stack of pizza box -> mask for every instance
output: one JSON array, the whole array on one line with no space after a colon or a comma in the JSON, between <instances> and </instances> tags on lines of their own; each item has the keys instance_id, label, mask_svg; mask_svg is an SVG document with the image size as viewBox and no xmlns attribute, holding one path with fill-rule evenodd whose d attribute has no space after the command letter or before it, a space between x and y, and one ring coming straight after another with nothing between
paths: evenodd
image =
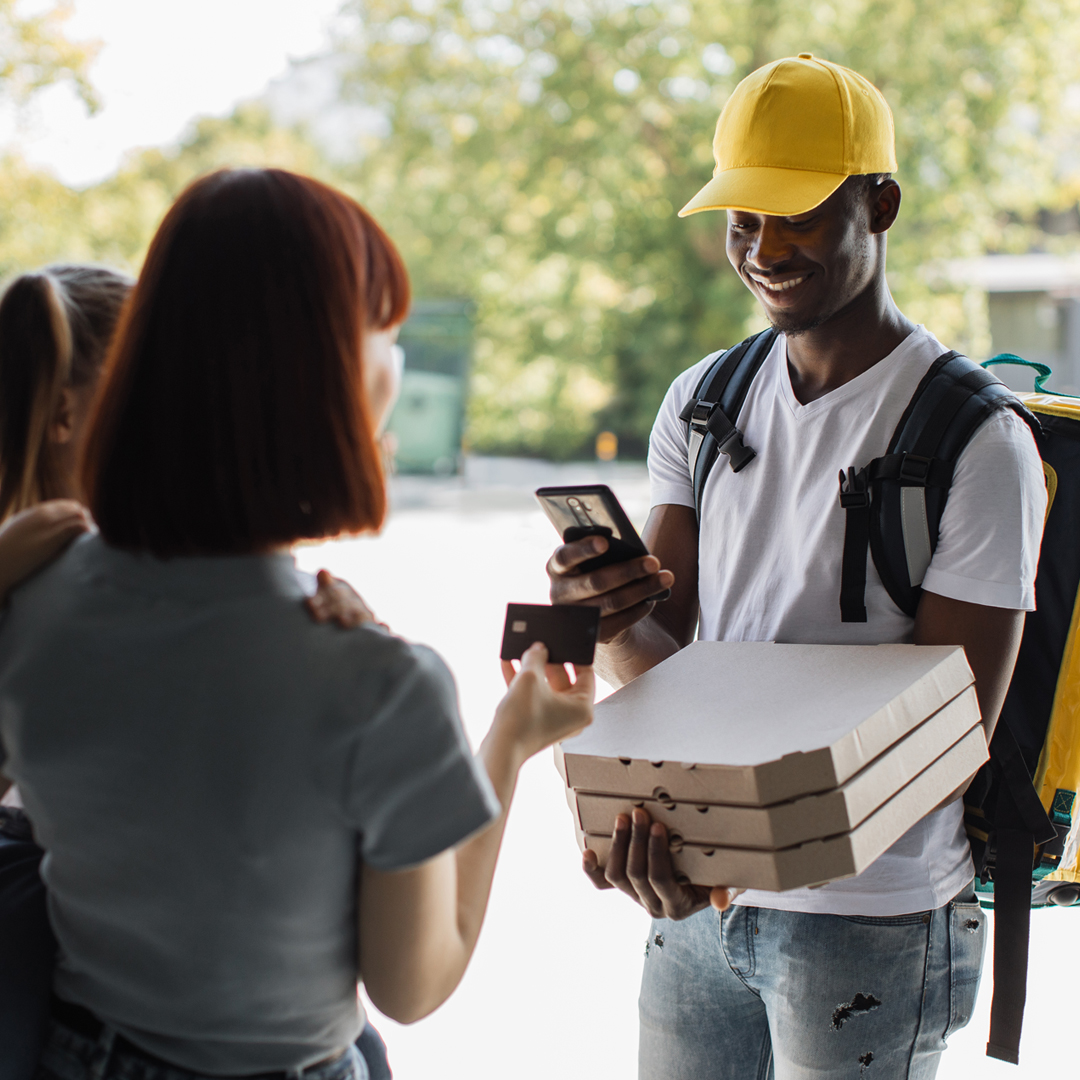
<instances>
[{"instance_id":1,"label":"stack of pizza box","mask_svg":"<svg viewBox=\"0 0 1080 1080\"><path fill-rule=\"evenodd\" d=\"M707 642L699 640L598 703L593 726L556 748L556 761L565 783L581 849L591 848L605 866L617 816L641 807L666 827L674 869L681 880L705 886L720 885L778 891L828 882L860 873L919 820L962 787L988 757L971 671L961 648L947 646L879 645L869 646Z\"/></svg>"}]
</instances>

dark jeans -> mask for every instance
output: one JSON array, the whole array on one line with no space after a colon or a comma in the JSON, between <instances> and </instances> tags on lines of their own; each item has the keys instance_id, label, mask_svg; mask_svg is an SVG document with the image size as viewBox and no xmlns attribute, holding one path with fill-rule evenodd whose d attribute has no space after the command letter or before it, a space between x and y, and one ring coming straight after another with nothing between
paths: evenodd
<instances>
[{"instance_id":1,"label":"dark jeans","mask_svg":"<svg viewBox=\"0 0 1080 1080\"><path fill-rule=\"evenodd\" d=\"M152 1060L115 1037L115 1032L107 1030L95 1038L85 1037L55 1021L51 1026L35 1080L220 1080ZM282 1080L370 1080L370 1074L362 1057L355 1046L350 1046L346 1052L335 1059L306 1069L274 1074L262 1074L261 1080L268 1080L272 1077Z\"/></svg>"},{"instance_id":2,"label":"dark jeans","mask_svg":"<svg viewBox=\"0 0 1080 1080\"><path fill-rule=\"evenodd\" d=\"M46 1034L49 1017L49 996L56 946L46 913L45 890L38 872L43 852L33 841L28 820L22 811L0 806L0 1080L27 1080L33 1075Z\"/></svg>"},{"instance_id":3,"label":"dark jeans","mask_svg":"<svg viewBox=\"0 0 1080 1080\"><path fill-rule=\"evenodd\" d=\"M0 807L0 1080L32 1080L48 1030L51 981L57 945L47 917L45 889L38 872L43 852L33 841L30 824L24 812L13 808ZM369 1080L393 1080L384 1042L375 1028L368 1022L355 1044L367 1066Z\"/></svg>"}]
</instances>

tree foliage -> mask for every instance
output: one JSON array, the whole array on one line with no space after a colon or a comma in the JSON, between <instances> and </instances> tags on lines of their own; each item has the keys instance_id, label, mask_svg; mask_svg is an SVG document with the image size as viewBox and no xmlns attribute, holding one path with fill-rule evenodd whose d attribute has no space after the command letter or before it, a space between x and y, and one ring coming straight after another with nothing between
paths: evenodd
<instances>
[{"instance_id":1,"label":"tree foliage","mask_svg":"<svg viewBox=\"0 0 1080 1080\"><path fill-rule=\"evenodd\" d=\"M24 104L37 92L49 86L63 82L70 83L84 103L91 109L97 109L97 99L87 75L87 68L97 50L97 43L73 42L66 35L64 25L74 9L70 0L56 3L36 14L24 15L19 10L19 0L0 0L0 96L19 105Z\"/></svg>"},{"instance_id":2,"label":"tree foliage","mask_svg":"<svg viewBox=\"0 0 1080 1080\"><path fill-rule=\"evenodd\" d=\"M134 151L112 177L81 192L70 189L50 175L31 168L13 154L0 161L0 277L59 260L84 260L104 263L137 272L150 240L166 210L187 185L197 177L218 168L251 165L285 167L334 182L336 178L317 150L297 132L275 125L265 107L248 103L226 118L202 118L176 148Z\"/></svg>"},{"instance_id":3,"label":"tree foliage","mask_svg":"<svg viewBox=\"0 0 1080 1080\"><path fill-rule=\"evenodd\" d=\"M339 80L339 105L368 118L368 134L324 155L312 130L284 129L259 105L244 106L229 118L200 121L179 147L135 153L110 180L78 194L10 159L0 165L0 266L9 271L58 257L94 258L135 267L168 202L196 175L220 165L277 163L319 175L346 188L373 210L403 250L420 297L466 296L477 304L477 334L468 437L475 450L571 456L587 451L597 430L618 432L624 453L642 453L657 405L673 375L708 352L736 341L761 317L724 257L724 215L711 212L680 221L675 213L711 174L711 137L718 112L740 77L771 59L806 51L857 68L883 90L895 113L904 207L890 240L890 279L901 305L951 344L977 351L985 338L985 315L975 294L935 291L924 271L933 260L1031 247L1036 211L1077 197L1073 144L1080 124L1068 113L1080 0L971 0L961 7L920 0L695 0L353 0L345 5L328 68ZM0 0L0 26L15 8Z\"/></svg>"},{"instance_id":4,"label":"tree foliage","mask_svg":"<svg viewBox=\"0 0 1080 1080\"><path fill-rule=\"evenodd\" d=\"M344 79L343 96L374 108L388 120L383 136L372 138L349 179L402 244L422 294L469 294L480 305L470 433L475 446L560 454L578 453L600 426L617 431L627 449L642 450L657 405L672 376L707 352L738 340L756 315L723 253L724 216L713 212L678 221L676 211L711 174L711 135L718 112L739 78L769 60L806 51L856 68L882 89L895 112L904 210L892 239L891 280L902 304L962 347L983 328L961 295L934 296L920 271L928 261L1028 243L1024 215L1055 198L1054 160L1047 149L1070 68L1080 4L1073 0L975 0L961 6L910 0L726 0L725 4L616 0L354 0L339 49L355 58Z\"/></svg>"}]
</instances>

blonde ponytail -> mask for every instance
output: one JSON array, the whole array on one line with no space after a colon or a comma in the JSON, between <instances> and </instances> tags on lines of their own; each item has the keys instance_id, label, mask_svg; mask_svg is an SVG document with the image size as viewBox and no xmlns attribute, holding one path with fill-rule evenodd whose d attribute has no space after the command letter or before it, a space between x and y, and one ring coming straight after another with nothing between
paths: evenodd
<instances>
[{"instance_id":1,"label":"blonde ponytail","mask_svg":"<svg viewBox=\"0 0 1080 1080\"><path fill-rule=\"evenodd\" d=\"M7 290L0 304L0 520L51 495L57 485L47 434L63 389L69 383L72 357L72 332L61 290L46 272L20 276Z\"/></svg>"},{"instance_id":2,"label":"blonde ponytail","mask_svg":"<svg viewBox=\"0 0 1080 1080\"><path fill-rule=\"evenodd\" d=\"M128 276L101 266L57 265L15 279L0 300L0 520L40 501L68 494L69 479L62 470L57 448L48 435L64 390L68 387L81 389L95 384L121 311L134 282Z\"/></svg>"}]
</instances>

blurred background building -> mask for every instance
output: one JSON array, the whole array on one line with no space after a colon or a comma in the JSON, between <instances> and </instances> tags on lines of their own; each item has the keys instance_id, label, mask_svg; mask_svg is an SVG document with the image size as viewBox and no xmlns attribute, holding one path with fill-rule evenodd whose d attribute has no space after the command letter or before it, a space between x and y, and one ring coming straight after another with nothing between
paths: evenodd
<instances>
[{"instance_id":1,"label":"blurred background building","mask_svg":"<svg viewBox=\"0 0 1080 1080\"><path fill-rule=\"evenodd\" d=\"M460 300L420 300L415 302L397 340L405 352L405 366L400 394L387 428L393 437L396 467L399 472L449 475L461 472L467 395L472 339L472 303Z\"/></svg>"},{"instance_id":2,"label":"blurred background building","mask_svg":"<svg viewBox=\"0 0 1080 1080\"><path fill-rule=\"evenodd\" d=\"M991 354L1012 353L1050 367L1054 375L1045 385L1059 393L1080 395L1080 256L1066 256L1043 253L1018 255L993 255L951 263L948 269L955 282L985 293ZM1032 390L1032 373L1019 367L995 366L994 372L1016 390Z\"/></svg>"}]
</instances>

